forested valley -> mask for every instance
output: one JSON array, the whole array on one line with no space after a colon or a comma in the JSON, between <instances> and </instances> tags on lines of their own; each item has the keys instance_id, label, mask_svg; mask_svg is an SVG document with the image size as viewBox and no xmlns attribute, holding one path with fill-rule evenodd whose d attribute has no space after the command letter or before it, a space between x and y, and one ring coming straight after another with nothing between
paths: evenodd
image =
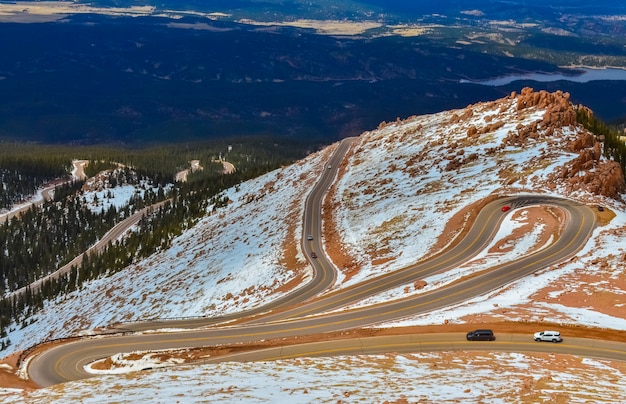
<instances>
[{"instance_id":1,"label":"forested valley","mask_svg":"<svg viewBox=\"0 0 626 404\"><path fill-rule=\"evenodd\" d=\"M31 206L24 212L0 224L0 283L3 292L0 301L0 350L8 347L7 329L27 325L31 315L44 307L45 302L80 288L84 282L117 272L134 262L169 246L172 239L203 217L211 206L215 209L229 202L218 194L223 190L301 158L321 145L257 137L233 139L221 142L167 145L133 150L111 147L67 148L16 144L0 149L0 172L14 173L1 177L0 198L15 203L28 200L45 184L58 183L52 199ZM74 157L89 161L84 170L88 178L108 170L108 187L131 185L137 190L125 206L118 208L112 206L98 210L88 207L84 194L84 182L71 178L70 171ZM99 253L84 253L120 221L136 212L161 201L158 208L147 210L136 230L108 245ZM82 264L60 278L50 278L34 291L27 285L52 273L83 253ZM174 182L176 173L189 167L190 160L198 159L204 169L191 172L185 182ZM235 165L236 171L227 175L222 172L222 158ZM8 186L12 178L20 178ZM12 203L0 209L7 209Z\"/></svg>"}]
</instances>

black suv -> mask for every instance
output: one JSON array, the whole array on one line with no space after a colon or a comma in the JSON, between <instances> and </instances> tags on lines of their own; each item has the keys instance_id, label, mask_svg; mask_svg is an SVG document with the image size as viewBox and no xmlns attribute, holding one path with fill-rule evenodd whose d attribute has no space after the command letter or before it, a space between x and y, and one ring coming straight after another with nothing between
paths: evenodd
<instances>
[{"instance_id":1,"label":"black suv","mask_svg":"<svg viewBox=\"0 0 626 404\"><path fill-rule=\"evenodd\" d=\"M468 341L493 341L496 339L494 334L492 330L485 329L481 329L479 330L472 331L468 333L467 333L466 337Z\"/></svg>"}]
</instances>

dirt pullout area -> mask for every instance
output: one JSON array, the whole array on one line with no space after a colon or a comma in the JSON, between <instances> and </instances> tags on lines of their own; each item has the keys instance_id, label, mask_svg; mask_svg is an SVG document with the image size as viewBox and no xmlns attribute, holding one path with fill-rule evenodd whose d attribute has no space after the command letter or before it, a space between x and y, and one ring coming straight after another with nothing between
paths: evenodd
<instances>
[{"instance_id":1,"label":"dirt pullout area","mask_svg":"<svg viewBox=\"0 0 626 404\"><path fill-rule=\"evenodd\" d=\"M20 353L16 353L12 355L4 358L0 362L0 388L11 388L29 390L37 389L39 386L29 380L25 380L19 377L16 373L16 368Z\"/></svg>"}]
</instances>

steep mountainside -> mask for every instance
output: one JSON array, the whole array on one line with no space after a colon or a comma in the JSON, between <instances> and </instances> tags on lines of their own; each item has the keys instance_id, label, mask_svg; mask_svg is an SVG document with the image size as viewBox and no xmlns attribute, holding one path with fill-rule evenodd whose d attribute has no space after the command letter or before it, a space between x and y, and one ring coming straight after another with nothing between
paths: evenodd
<instances>
[{"instance_id":1,"label":"steep mountainside","mask_svg":"<svg viewBox=\"0 0 626 404\"><path fill-rule=\"evenodd\" d=\"M600 225L585 249L569 262L539 273L528 284L521 281L495 294L504 297L494 306L493 297L477 299L463 308L462 315L452 310L442 316L420 316L406 321L416 323L460 322L495 319L548 321L603 326L610 320L613 328L626 329L626 309L616 303L624 290L621 258L626 249L620 237L626 230L626 208L621 198L625 183L619 167L602 156L599 140L575 123L575 111L566 94L524 91L493 102L476 104L463 109L381 124L379 128L360 136L340 168L338 177L324 205L324 247L341 272L334 288L342 288L379 274L396 270L436 252L456 237L481 205L500 196L536 193L567 197L586 204L606 206L598 215ZM178 238L170 249L157 254L109 278L95 281L69 296L50 303L26 327L15 326L10 336L13 350L21 350L44 339L62 337L126 321L187 316L213 316L257 306L297 288L310 277L311 270L300 247L303 210L306 196L333 150L334 145L288 167L273 172L225 192L231 202ZM550 208L516 206L488 251L462 268L452 268L450 272L392 290L360 304L400 298L425 291L548 244L567 218ZM586 303L577 298L584 294L602 292L603 299Z\"/></svg>"},{"instance_id":2,"label":"steep mountainside","mask_svg":"<svg viewBox=\"0 0 626 404\"><path fill-rule=\"evenodd\" d=\"M338 176L323 208L325 248L341 272L334 288L343 288L376 275L402 268L433 253L456 237L479 205L498 196L532 193L559 195L585 203L607 205L607 211L598 213L603 225L580 256L586 270L615 270L625 248L616 241L625 232L622 200L625 182L619 166L603 157L599 140L575 123L575 111L566 94L524 90L500 100L472 105L463 109L381 124L378 128L359 137L338 171ZM231 202L176 240L172 247L109 278L94 282L72 296L52 303L33 319L33 324L11 332L12 349L23 349L46 338L56 338L118 322L186 316L212 316L257 306L298 287L310 277L311 270L301 249L302 217L305 197L335 147L330 147L300 162L225 192ZM536 208L520 211L512 227L523 227L531 236L508 234L501 239L525 240L527 252L547 241L564 220L548 210ZM430 280L389 292L384 299L400 298L409 293L420 293L438 284ZM489 251L480 263L449 275L447 281L489 265ZM616 255L600 256L611 245ZM501 250L497 260L507 259Z\"/></svg>"},{"instance_id":3,"label":"steep mountainside","mask_svg":"<svg viewBox=\"0 0 626 404\"><path fill-rule=\"evenodd\" d=\"M520 94L512 93L509 97L492 102L470 105L466 109L410 118L401 122L381 124L377 130L363 134L345 166L328 206L327 224L334 226L332 245L342 247L336 251L335 261L349 266L346 275L360 280L382 270L392 270L409 264L438 249L461 230L461 219L457 220L455 226L446 226L453 213L466 214L473 201L521 193L538 193L558 195L591 204L620 199L620 194L624 192L624 179L619 164L603 158L600 140L576 123L575 108L564 93L535 92L526 87ZM426 233L440 235L438 243L423 234Z\"/></svg>"}]
</instances>

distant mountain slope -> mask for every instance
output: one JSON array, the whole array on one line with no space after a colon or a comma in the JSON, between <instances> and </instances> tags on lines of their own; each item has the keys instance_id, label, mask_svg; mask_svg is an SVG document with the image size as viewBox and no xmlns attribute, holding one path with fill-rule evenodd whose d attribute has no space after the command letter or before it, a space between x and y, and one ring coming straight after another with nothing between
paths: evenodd
<instances>
[{"instance_id":1,"label":"distant mountain slope","mask_svg":"<svg viewBox=\"0 0 626 404\"><path fill-rule=\"evenodd\" d=\"M598 214L603 226L576 259L558 268L562 277L575 283L567 291L549 270L533 279L533 284L505 302L511 308L532 300L532 294L543 288L553 288L562 299L577 288L590 288L617 295L620 285L609 280L621 266L619 251L626 253L624 242L618 240L609 253L607 246L626 230L626 208L621 198L625 180L616 165L603 157L597 140L574 121L574 109L566 94L525 91L493 102L472 105L462 109L382 124L378 129L363 134L341 167L338 179L323 208L325 249L341 271L336 288L345 287L373 276L401 268L434 252L458 233L472 210L484 200L512 194L543 193L572 198L583 203L606 205L607 210ZM94 281L78 292L46 305L25 328L14 327L10 334L11 350L20 350L47 338L57 338L125 321L190 316L210 316L256 307L305 283L311 271L300 248L304 199L334 148L330 147L286 168L278 170L224 192L231 202L219 209L173 242L172 247L106 279ZM431 278L420 285L409 285L371 299L370 303L421 293L443 281L448 282L508 257L502 251L527 253L548 242L562 218L545 208L521 209L495 239L493 249L467 268L452 269L445 280ZM586 305L586 312L613 316L615 327L625 327L626 310L616 306L613 313L605 301ZM579 321L568 316L568 307L549 313L554 321L592 324L603 319ZM497 319L503 313L492 313L493 306L478 304L468 313ZM536 318L546 311L540 303L533 309L524 308L524 318ZM580 276L585 271L595 274L592 284ZM597 277L610 282L604 286L596 283ZM424 316L413 321L439 321ZM522 235L514 228L524 228Z\"/></svg>"},{"instance_id":2,"label":"distant mountain slope","mask_svg":"<svg viewBox=\"0 0 626 404\"><path fill-rule=\"evenodd\" d=\"M489 87L472 84L482 80L534 72L575 72L562 66L626 67L624 4L569 2L543 4L539 1L406 2L366 1L198 1L138 2L105 0L98 2L0 2L0 34L12 40L0 42L0 139L72 144L173 142L172 133L181 141L259 134L321 140L327 143L368 130L380 121L462 107L468 104L502 97L522 84ZM571 92L573 100L591 107L603 120L620 121L626 117L625 94L626 80L606 81L606 77L589 83L558 82L526 85Z\"/></svg>"},{"instance_id":3,"label":"distant mountain slope","mask_svg":"<svg viewBox=\"0 0 626 404\"><path fill-rule=\"evenodd\" d=\"M596 1L592 4L584 1L554 0L548 4L541 0L486 1L480 0L449 0L444 3L421 1L408 2L404 0L320 0L313 1L297 0L287 2L280 0L266 0L262 1L248 0L231 1L227 0L214 0L210 2L199 0L169 0L156 2L149 0L97 0L95 1L77 1L73 3L106 8L154 7L157 11L172 10L192 10L197 12L260 15L278 19L290 17L353 19L379 17L396 18L419 17L431 14L443 14L456 17L472 10L480 10L484 13L493 14L500 13L510 17L517 10L524 9L541 15L567 12L573 14L610 14L626 10L625 6L609 0Z\"/></svg>"}]
</instances>

